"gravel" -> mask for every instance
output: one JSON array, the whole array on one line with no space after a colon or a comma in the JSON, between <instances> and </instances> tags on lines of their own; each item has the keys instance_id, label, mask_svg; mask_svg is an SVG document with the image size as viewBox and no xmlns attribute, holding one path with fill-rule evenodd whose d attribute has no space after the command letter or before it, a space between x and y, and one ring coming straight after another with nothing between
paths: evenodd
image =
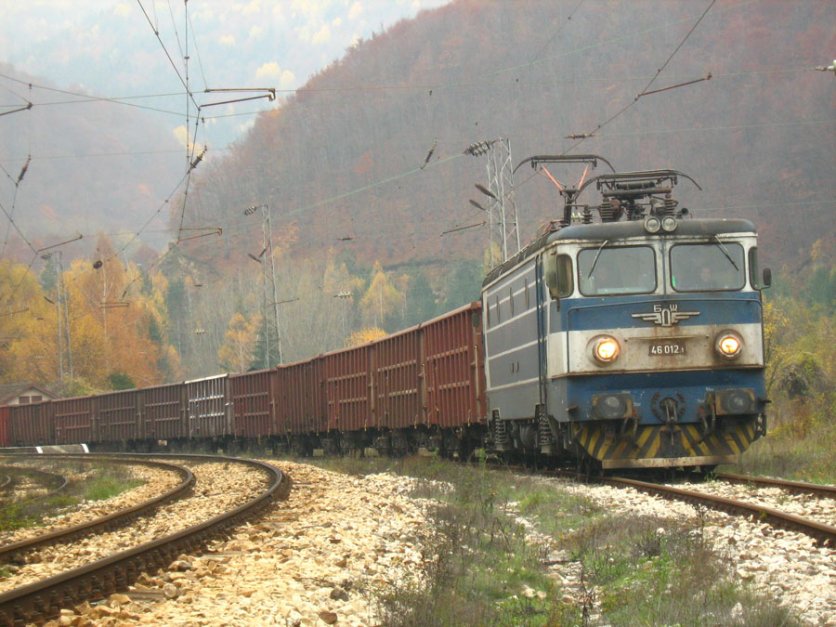
<instances>
[{"instance_id":1,"label":"gravel","mask_svg":"<svg viewBox=\"0 0 836 627\"><path fill-rule=\"evenodd\" d=\"M329 472L313 466L289 462L274 462L294 480L289 500L278 503L255 523L243 526L227 539L215 541L200 555L183 555L165 570L143 576L131 589L94 606L86 605L65 612L54 625L116 624L215 625L372 625L380 623L376 596L398 585L422 586L425 569L433 560L432 502L409 497L416 483L413 479L385 474L360 478ZM632 489L582 485L557 479L541 478L552 488L584 495L615 515L648 516L703 527L704 536L716 552L733 564L737 577L755 590L778 600L808 625L836 625L836 551L818 546L806 535L775 529L765 524L648 495ZM793 502L804 516L814 510L825 521L833 519L833 504L815 498L771 494L772 489L758 489L755 497L771 507ZM549 570L564 584L565 602L579 602L578 567L556 549L549 554ZM751 495L751 487L719 484L710 486L732 497L739 489ZM666 533L663 522L658 533Z\"/></svg>"}]
</instances>

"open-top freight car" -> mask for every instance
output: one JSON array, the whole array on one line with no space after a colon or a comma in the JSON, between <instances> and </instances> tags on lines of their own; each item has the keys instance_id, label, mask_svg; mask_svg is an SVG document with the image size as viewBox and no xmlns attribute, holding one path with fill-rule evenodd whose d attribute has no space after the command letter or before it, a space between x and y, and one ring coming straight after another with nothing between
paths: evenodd
<instances>
[{"instance_id":1,"label":"open-top freight car","mask_svg":"<svg viewBox=\"0 0 836 627\"><path fill-rule=\"evenodd\" d=\"M250 447L289 449L304 455L320 448L332 453L361 451L373 446L383 454L408 452L422 446L462 452L480 444L485 412L480 303L476 302L378 341L321 355L306 361L248 373L215 376L174 384L3 408L9 419L11 444L20 445L86 443L99 448L134 448L146 450L187 447L224 449Z\"/></svg>"},{"instance_id":2,"label":"open-top freight car","mask_svg":"<svg viewBox=\"0 0 836 627\"><path fill-rule=\"evenodd\" d=\"M359 452L371 447L383 454L402 454L424 447L462 454L480 445L485 414L484 373L482 365L481 303L475 302L423 323L370 343L325 354L308 361L278 366L278 425L284 428L275 435L298 453L307 453L319 448L332 453ZM245 432L245 437L252 438L254 434Z\"/></svg>"}]
</instances>

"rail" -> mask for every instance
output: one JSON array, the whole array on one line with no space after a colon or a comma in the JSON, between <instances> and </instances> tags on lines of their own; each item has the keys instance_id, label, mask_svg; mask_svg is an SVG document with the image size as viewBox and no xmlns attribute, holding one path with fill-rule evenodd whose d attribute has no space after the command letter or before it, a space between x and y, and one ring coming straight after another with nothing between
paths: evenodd
<instances>
[{"instance_id":1,"label":"rail","mask_svg":"<svg viewBox=\"0 0 836 627\"><path fill-rule=\"evenodd\" d=\"M141 516L147 515L162 505L184 496L190 492L195 482L195 477L189 469L183 467L157 461L94 457L86 456L84 461L103 461L127 464L138 464L176 472L181 478L180 484L163 494L140 504L84 523L0 547L0 561L11 561L17 554L78 538L92 533L119 527Z\"/></svg>"},{"instance_id":2,"label":"rail","mask_svg":"<svg viewBox=\"0 0 836 627\"><path fill-rule=\"evenodd\" d=\"M832 546L836 545L836 527L803 518L760 505L674 487L624 478L613 477L602 479L603 484L632 487L644 492L702 505L730 513L749 516L772 525L804 533L816 539L819 543Z\"/></svg>"},{"instance_id":3,"label":"rail","mask_svg":"<svg viewBox=\"0 0 836 627\"><path fill-rule=\"evenodd\" d=\"M733 483L757 485L760 486L777 487L794 492L805 493L809 493L824 497L836 498L836 486L813 484L804 482L792 481L786 480L725 473L719 473L715 476L719 479Z\"/></svg>"},{"instance_id":4,"label":"rail","mask_svg":"<svg viewBox=\"0 0 836 627\"><path fill-rule=\"evenodd\" d=\"M258 496L230 511L176 533L110 556L77 569L0 594L0 624L18 624L45 621L57 615L61 610L86 600L96 600L125 588L138 578L141 573L164 567L176 559L179 554L194 551L203 546L214 536L258 513L278 498L285 498L290 491L290 482L277 467L255 460L203 455L177 455L168 457L198 461L241 463L259 469L267 474L269 487ZM84 455L87 460L96 456ZM162 457L157 454L144 457Z\"/></svg>"}]
</instances>

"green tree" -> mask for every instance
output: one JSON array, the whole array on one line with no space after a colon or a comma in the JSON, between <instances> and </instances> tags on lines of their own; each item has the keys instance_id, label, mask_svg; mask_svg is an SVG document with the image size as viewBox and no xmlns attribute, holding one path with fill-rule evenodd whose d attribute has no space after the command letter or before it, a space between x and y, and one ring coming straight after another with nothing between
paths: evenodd
<instances>
[{"instance_id":1,"label":"green tree","mask_svg":"<svg viewBox=\"0 0 836 627\"><path fill-rule=\"evenodd\" d=\"M108 384L111 390L125 390L134 389L136 386L134 382L130 376L122 372L114 372L107 376L107 380Z\"/></svg>"},{"instance_id":2,"label":"green tree","mask_svg":"<svg viewBox=\"0 0 836 627\"><path fill-rule=\"evenodd\" d=\"M464 260L455 264L452 270L447 276L446 287L442 310L445 312L479 299L483 277L482 267L478 262L470 260Z\"/></svg>"},{"instance_id":3,"label":"green tree","mask_svg":"<svg viewBox=\"0 0 836 627\"><path fill-rule=\"evenodd\" d=\"M436 303L436 298L429 281L423 272L417 272L410 282L406 300L406 311L403 323L405 327L409 327L433 318L438 313L438 307Z\"/></svg>"}]
</instances>

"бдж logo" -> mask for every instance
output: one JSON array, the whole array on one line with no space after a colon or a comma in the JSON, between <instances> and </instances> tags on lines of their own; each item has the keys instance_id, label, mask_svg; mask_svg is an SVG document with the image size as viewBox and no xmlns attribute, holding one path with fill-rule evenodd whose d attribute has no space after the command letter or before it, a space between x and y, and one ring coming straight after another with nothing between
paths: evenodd
<instances>
[{"instance_id":1,"label":"\u0431\u0434\u0436 logo","mask_svg":"<svg viewBox=\"0 0 836 627\"><path fill-rule=\"evenodd\" d=\"M694 311L678 311L678 304L670 304L666 306L656 304L653 308L653 312L645 313L632 314L632 317L656 324L665 327L670 327L677 324L681 321L700 315L700 312Z\"/></svg>"}]
</instances>

